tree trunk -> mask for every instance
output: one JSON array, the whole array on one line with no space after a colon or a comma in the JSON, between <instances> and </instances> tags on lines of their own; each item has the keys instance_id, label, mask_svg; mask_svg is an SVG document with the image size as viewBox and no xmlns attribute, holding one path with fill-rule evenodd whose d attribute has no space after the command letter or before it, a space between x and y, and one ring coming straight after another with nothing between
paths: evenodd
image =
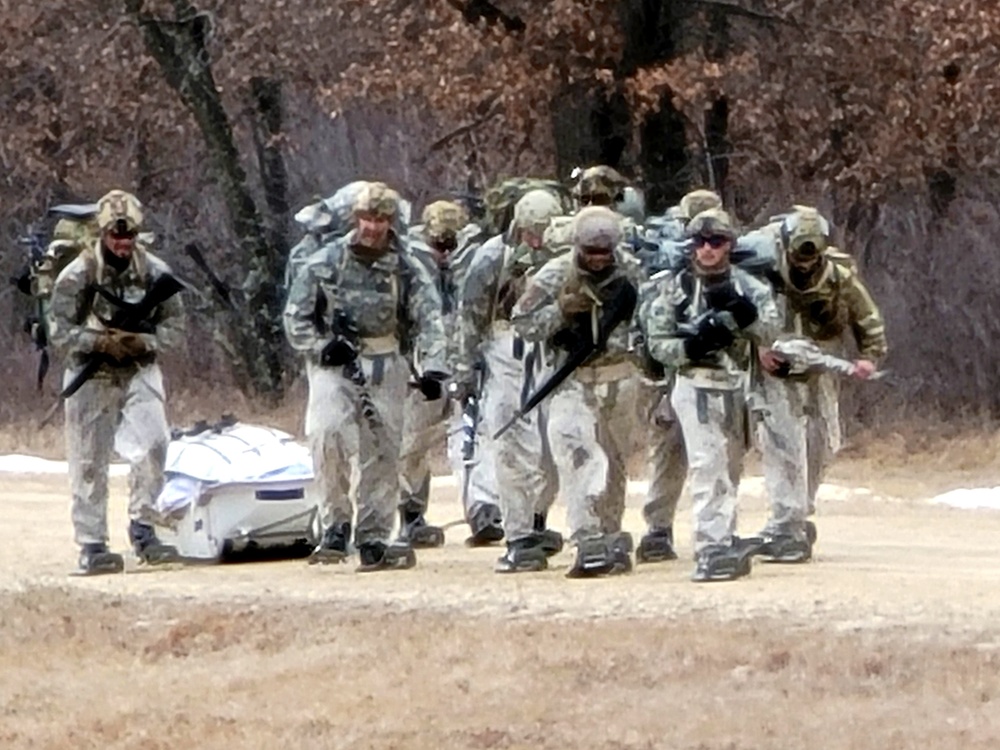
<instances>
[{"instance_id":1,"label":"tree trunk","mask_svg":"<svg viewBox=\"0 0 1000 750\"><path fill-rule=\"evenodd\" d=\"M175 20L159 19L142 12L143 0L126 0L126 8L139 25L148 51L158 63L168 84L176 90L193 115L200 129L240 247L240 258L248 269L242 288L242 316L235 316L240 324L223 334L235 344L229 351L238 353L235 362L237 382L245 389L275 400L283 393L283 373L282 348L274 343L281 340L281 267L283 260L279 247L269 241L241 165L230 122L215 84L206 43L211 31L210 19L185 0L174 0Z\"/></svg>"}]
</instances>

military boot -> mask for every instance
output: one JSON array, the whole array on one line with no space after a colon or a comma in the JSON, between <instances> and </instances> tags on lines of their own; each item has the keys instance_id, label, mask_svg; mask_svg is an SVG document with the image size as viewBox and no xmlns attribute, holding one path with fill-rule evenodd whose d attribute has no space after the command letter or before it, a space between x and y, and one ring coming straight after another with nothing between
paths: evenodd
<instances>
[{"instance_id":1,"label":"military boot","mask_svg":"<svg viewBox=\"0 0 1000 750\"><path fill-rule=\"evenodd\" d=\"M552 556L562 551L564 544L563 536L557 531L547 528L547 518L545 514L535 513L533 519L533 535L540 541L542 548L548 556Z\"/></svg>"},{"instance_id":2,"label":"military boot","mask_svg":"<svg viewBox=\"0 0 1000 750\"><path fill-rule=\"evenodd\" d=\"M382 542L369 542L361 544L358 548L360 563L357 569L360 572L369 572L381 570L408 569L413 567L416 563L416 556L411 546L398 542L387 545Z\"/></svg>"},{"instance_id":3,"label":"military boot","mask_svg":"<svg viewBox=\"0 0 1000 750\"><path fill-rule=\"evenodd\" d=\"M418 506L410 502L406 502L400 508L400 532L397 542L416 548L431 548L443 546L445 542L444 529L428 524L424 517L423 512Z\"/></svg>"},{"instance_id":4,"label":"military boot","mask_svg":"<svg viewBox=\"0 0 1000 750\"><path fill-rule=\"evenodd\" d=\"M351 533L351 523L343 522L331 526L325 530L322 539L312 552L308 560L309 564L336 564L345 561L348 555L348 549Z\"/></svg>"},{"instance_id":5,"label":"military boot","mask_svg":"<svg viewBox=\"0 0 1000 750\"><path fill-rule=\"evenodd\" d=\"M696 568L692 576L692 582L702 582L734 580L749 575L751 571L751 559L765 541L758 537L743 539L734 536L730 545L716 545L705 548L696 557Z\"/></svg>"},{"instance_id":6,"label":"military boot","mask_svg":"<svg viewBox=\"0 0 1000 750\"><path fill-rule=\"evenodd\" d=\"M181 560L177 548L171 545L164 544L157 536L153 527L132 518L129 526L128 533L134 552L141 562L151 565L156 565L177 562Z\"/></svg>"},{"instance_id":7,"label":"military boot","mask_svg":"<svg viewBox=\"0 0 1000 750\"><path fill-rule=\"evenodd\" d=\"M604 534L597 536L585 537L576 542L577 554L573 565L565 575L569 578L586 578L627 573L633 569L630 556L631 536L626 534Z\"/></svg>"},{"instance_id":8,"label":"military boot","mask_svg":"<svg viewBox=\"0 0 1000 750\"><path fill-rule=\"evenodd\" d=\"M547 569L547 555L538 538L533 536L508 542L506 553L496 561L494 570L499 573L534 572Z\"/></svg>"},{"instance_id":9,"label":"military boot","mask_svg":"<svg viewBox=\"0 0 1000 750\"><path fill-rule=\"evenodd\" d=\"M672 527L654 527L641 538L636 554L636 563L650 563L676 560L678 556L674 548Z\"/></svg>"},{"instance_id":10,"label":"military boot","mask_svg":"<svg viewBox=\"0 0 1000 750\"><path fill-rule=\"evenodd\" d=\"M469 525L472 532L471 536L465 540L466 545L472 547L486 546L504 539L504 533L500 511L497 506L489 503L483 503L477 507L469 520Z\"/></svg>"},{"instance_id":11,"label":"military boot","mask_svg":"<svg viewBox=\"0 0 1000 750\"><path fill-rule=\"evenodd\" d=\"M763 543L757 552L766 562L783 563L801 563L808 562L812 556L812 547L806 525L802 525L799 529L792 528L782 529L774 533L765 534Z\"/></svg>"},{"instance_id":12,"label":"military boot","mask_svg":"<svg viewBox=\"0 0 1000 750\"><path fill-rule=\"evenodd\" d=\"M124 560L122 555L108 551L107 545L103 543L87 543L82 545L78 562L78 568L74 575L87 576L122 573L124 569Z\"/></svg>"}]
</instances>

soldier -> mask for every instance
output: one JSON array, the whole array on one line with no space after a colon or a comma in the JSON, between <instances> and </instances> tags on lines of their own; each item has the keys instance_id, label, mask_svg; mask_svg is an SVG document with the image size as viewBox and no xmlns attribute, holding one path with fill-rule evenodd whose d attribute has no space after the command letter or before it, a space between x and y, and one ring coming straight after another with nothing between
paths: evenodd
<instances>
[{"instance_id":1,"label":"soldier","mask_svg":"<svg viewBox=\"0 0 1000 750\"><path fill-rule=\"evenodd\" d=\"M540 407L515 424L494 442L490 437L518 411L525 393L531 390L542 371L540 347L526 347L524 340L514 334L509 314L532 269L541 265L545 257L542 236L551 218L563 213L561 202L550 192L541 188L526 192L515 204L512 222L505 233L494 236L478 249L461 284L461 356L455 380L468 383L476 367L483 370L483 434L480 448L491 460L495 473L507 550L494 569L501 573L541 570L547 567L547 557L562 550L562 536L547 527L547 515L559 488L545 429L545 409Z\"/></svg>"},{"instance_id":2,"label":"soldier","mask_svg":"<svg viewBox=\"0 0 1000 750\"><path fill-rule=\"evenodd\" d=\"M685 233L687 223L696 215L704 211L715 208L722 208L722 201L720 196L714 191L706 189L696 189L685 194L681 199L678 204L670 208L661 216L649 218L645 226L645 237L651 241L668 240L674 242L683 242L688 238Z\"/></svg>"},{"instance_id":3,"label":"soldier","mask_svg":"<svg viewBox=\"0 0 1000 750\"><path fill-rule=\"evenodd\" d=\"M436 447L448 444L449 456L462 473L470 472L469 482L463 481L463 505L472 533L467 542L473 547L502 540L503 531L488 451L480 440L475 464L462 469L461 451L462 427L460 410L451 420L457 402L473 394L455 393L456 397L428 403L419 393L410 393L406 399L400 473L401 497L401 539L407 539L414 547L438 546L444 543L444 530L427 524L424 516L427 507L431 474L427 457ZM437 282L443 305L443 319L448 349L449 370L453 372L458 355L458 290L465 272L480 244L481 229L469 221L465 209L452 201L438 201L426 206L422 216L422 225L411 228L408 249L427 265ZM449 422L455 428L448 439Z\"/></svg>"},{"instance_id":4,"label":"soldier","mask_svg":"<svg viewBox=\"0 0 1000 750\"><path fill-rule=\"evenodd\" d=\"M154 530L155 502L162 488L169 429L165 415L163 378L157 359L160 353L180 343L184 328L184 310L178 295L168 296L155 305L146 297L172 277L170 268L137 239L143 220L141 203L130 193L114 189L98 201L97 225L101 236L65 267L56 279L50 300L49 329L52 344L68 359L63 385L71 386L86 368L93 373L65 402L65 426L69 463L75 541L80 545L79 572L85 574L121 572L124 560L107 547L108 466L113 448L130 464L129 538L140 561L155 564L177 560L177 549L161 543ZM127 314L129 305L144 304L151 306L140 319Z\"/></svg>"},{"instance_id":5,"label":"soldier","mask_svg":"<svg viewBox=\"0 0 1000 750\"><path fill-rule=\"evenodd\" d=\"M399 495L398 466L402 427L401 403L405 398L409 369L403 354L413 345L421 391L428 400L441 399L447 374L440 298L428 269L406 252L392 227L399 208L399 195L382 183L368 183L356 198L353 210L355 228L312 255L293 282L284 314L285 331L291 345L305 356L309 389L305 431L311 445L316 476L315 491L321 493L323 536L310 562L340 562L347 558L353 519L350 487L352 459L358 463L357 516L354 538L360 555L359 571L413 567L416 558L409 544L389 544ZM415 330L415 341L410 343L410 332Z\"/></svg>"},{"instance_id":6,"label":"soldier","mask_svg":"<svg viewBox=\"0 0 1000 750\"><path fill-rule=\"evenodd\" d=\"M736 495L746 448L746 394L751 363L750 342L770 345L779 325L778 313L769 287L728 263L736 233L728 214L717 208L698 214L687 226L695 248L689 267L677 274L666 271L656 276L655 300L640 311L649 351L668 370L676 373L671 402L681 426L689 464L688 480L694 507L696 569L691 579L697 582L734 579L750 573L750 558L760 540L741 540L734 535L737 519Z\"/></svg>"},{"instance_id":7,"label":"soldier","mask_svg":"<svg viewBox=\"0 0 1000 750\"><path fill-rule=\"evenodd\" d=\"M646 363L644 385L647 391L644 402L647 406L647 460L649 487L642 514L648 528L637 546L636 559L640 564L676 560L673 526L688 469L682 429L670 404L671 379L655 361ZM686 258L688 239L684 233L689 219L704 210L721 207L721 200L716 193L706 190L695 190L684 195L679 204L668 211L669 225L652 238L647 227L646 239L659 246L656 255L650 258L641 253L646 273L649 277L666 268L677 270L687 264ZM683 242L684 252L665 252L666 248L675 251Z\"/></svg>"},{"instance_id":8,"label":"soldier","mask_svg":"<svg viewBox=\"0 0 1000 750\"><path fill-rule=\"evenodd\" d=\"M816 495L825 468L840 446L838 379L834 373L805 371L790 375L790 363L776 353L762 348L759 359L764 370L779 377L762 379L763 396L767 407L760 429L765 479L771 504L771 514L763 535L767 541L760 553L775 562L805 562L811 558L816 529L806 518L814 513ZM798 206L777 226L778 264L776 283L779 306L784 309L784 334L814 339L827 354L841 354L845 334L850 330L859 353L850 376L863 381L871 377L888 350L883 319L866 286L860 279L850 258L829 245L829 223L812 207Z\"/></svg>"},{"instance_id":9,"label":"soldier","mask_svg":"<svg viewBox=\"0 0 1000 750\"><path fill-rule=\"evenodd\" d=\"M552 393L548 406L548 436L567 506L572 536L578 550L568 577L590 577L630 571L631 538L620 530L626 491L625 456L630 419L612 419L613 412L636 402L625 385L638 373L631 349L633 316L642 274L638 262L619 247L622 240L622 218L606 206L589 206L575 215L573 233L574 251L549 261L531 280L512 312L513 327L526 341L545 342L553 354L554 371L566 374L584 347L587 356Z\"/></svg>"}]
</instances>

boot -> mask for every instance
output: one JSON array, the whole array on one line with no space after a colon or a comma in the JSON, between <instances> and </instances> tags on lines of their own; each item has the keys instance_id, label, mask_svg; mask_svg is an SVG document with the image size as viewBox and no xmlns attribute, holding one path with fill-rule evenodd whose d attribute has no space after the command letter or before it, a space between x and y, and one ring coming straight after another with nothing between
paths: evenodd
<instances>
[{"instance_id":1,"label":"boot","mask_svg":"<svg viewBox=\"0 0 1000 750\"><path fill-rule=\"evenodd\" d=\"M496 505L485 503L478 506L470 518L469 523L472 534L465 542L467 546L473 547L486 546L504 539L504 533L500 511Z\"/></svg>"},{"instance_id":2,"label":"boot","mask_svg":"<svg viewBox=\"0 0 1000 750\"><path fill-rule=\"evenodd\" d=\"M730 545L717 545L706 548L696 556L696 568L692 576L693 582L703 582L733 580L749 575L751 571L751 559L765 541L758 537L743 539L734 536Z\"/></svg>"},{"instance_id":3,"label":"boot","mask_svg":"<svg viewBox=\"0 0 1000 750\"><path fill-rule=\"evenodd\" d=\"M676 560L678 556L673 545L673 538L672 527L654 527L641 538L639 546L636 552L636 563L650 563Z\"/></svg>"},{"instance_id":4,"label":"boot","mask_svg":"<svg viewBox=\"0 0 1000 750\"><path fill-rule=\"evenodd\" d=\"M87 543L82 545L78 562L78 569L75 575L88 576L120 573L124 571L124 560L121 555L109 551L107 545L103 543Z\"/></svg>"},{"instance_id":5,"label":"boot","mask_svg":"<svg viewBox=\"0 0 1000 750\"><path fill-rule=\"evenodd\" d=\"M369 572L381 570L406 569L412 568L416 563L416 557L411 546L398 542L388 545L382 542L368 542L358 546L360 563L357 569L360 572Z\"/></svg>"},{"instance_id":6,"label":"boot","mask_svg":"<svg viewBox=\"0 0 1000 750\"><path fill-rule=\"evenodd\" d=\"M526 538L508 542L506 553L496 561L494 570L498 573L535 572L547 569L547 555L537 537L531 536Z\"/></svg>"},{"instance_id":7,"label":"boot","mask_svg":"<svg viewBox=\"0 0 1000 750\"><path fill-rule=\"evenodd\" d=\"M569 578L582 578L621 574L631 571L632 565L629 553L631 537L625 534L614 534L589 537L576 541L577 555L573 565L565 576Z\"/></svg>"},{"instance_id":8,"label":"boot","mask_svg":"<svg viewBox=\"0 0 1000 750\"><path fill-rule=\"evenodd\" d=\"M796 532L789 529L766 535L764 542L760 547L757 553L768 562L781 563L803 563L809 561L812 555L812 547L807 528L803 527L800 531Z\"/></svg>"},{"instance_id":9,"label":"boot","mask_svg":"<svg viewBox=\"0 0 1000 750\"><path fill-rule=\"evenodd\" d=\"M312 552L308 560L309 564L333 564L344 562L348 555L348 547L351 534L351 524L347 522L341 522L326 529L320 542Z\"/></svg>"},{"instance_id":10,"label":"boot","mask_svg":"<svg viewBox=\"0 0 1000 750\"><path fill-rule=\"evenodd\" d=\"M134 552L141 562L151 565L155 565L176 562L181 559L176 547L162 543L157 536L153 527L132 518L129 526L128 533Z\"/></svg>"},{"instance_id":11,"label":"boot","mask_svg":"<svg viewBox=\"0 0 1000 750\"><path fill-rule=\"evenodd\" d=\"M400 532L397 542L416 548L431 548L443 546L445 542L444 532L442 528L430 525L426 521L422 511L412 504L408 502L400 506Z\"/></svg>"},{"instance_id":12,"label":"boot","mask_svg":"<svg viewBox=\"0 0 1000 750\"><path fill-rule=\"evenodd\" d=\"M548 529L546 525L547 519L545 514L535 513L533 519L534 536L539 540L541 545L547 556L551 557L562 551L564 544L563 536L558 532L552 529Z\"/></svg>"}]
</instances>

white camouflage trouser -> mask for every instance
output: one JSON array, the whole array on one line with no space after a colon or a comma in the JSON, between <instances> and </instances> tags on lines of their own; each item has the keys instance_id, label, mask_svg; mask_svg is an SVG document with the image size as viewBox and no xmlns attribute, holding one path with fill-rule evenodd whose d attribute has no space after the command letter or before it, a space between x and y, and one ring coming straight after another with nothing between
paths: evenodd
<instances>
[{"instance_id":1,"label":"white camouflage trouser","mask_svg":"<svg viewBox=\"0 0 1000 750\"><path fill-rule=\"evenodd\" d=\"M646 501L643 508L643 516L649 529L664 529L673 526L677 507L686 479L688 468L682 429L670 404L670 387L640 381L640 396L646 408L645 430L647 463L649 482Z\"/></svg>"},{"instance_id":2,"label":"white camouflage trouser","mask_svg":"<svg viewBox=\"0 0 1000 750\"><path fill-rule=\"evenodd\" d=\"M450 399L427 402L419 391L411 390L406 399L400 463L401 503L407 503L414 509L425 513L428 503L431 474L428 457L445 444L449 463L458 479L461 492L465 470L461 454L463 438L461 404ZM468 493L462 499L467 520L484 504L498 505L490 437L484 434L481 415L474 456L470 469Z\"/></svg>"},{"instance_id":3,"label":"white camouflage trouser","mask_svg":"<svg viewBox=\"0 0 1000 750\"><path fill-rule=\"evenodd\" d=\"M737 525L737 493L746 451L746 435L745 426L746 404L743 390L720 390L697 387L693 379L678 373L674 387L671 401L682 429L689 467L688 482L693 502L694 548L696 556L707 547L730 544Z\"/></svg>"},{"instance_id":4,"label":"white camouflage trouser","mask_svg":"<svg viewBox=\"0 0 1000 750\"><path fill-rule=\"evenodd\" d=\"M491 455L505 536L508 543L533 534L535 513L547 514L558 493L558 480L545 429L548 407L544 401L524 418L517 421L495 441L486 455ZM512 329L496 328L486 350L486 376L483 403L483 428L490 437L515 415L522 402L522 395L534 392L542 376L542 367L533 344L516 343ZM533 366L531 376L526 381L525 374L526 363Z\"/></svg>"},{"instance_id":5,"label":"white camouflage trouser","mask_svg":"<svg viewBox=\"0 0 1000 750\"><path fill-rule=\"evenodd\" d=\"M110 378L100 375L91 379L65 402L65 430L72 497L72 515L76 543L105 543L108 538L107 513L108 489L108 469L113 449L130 465L128 511L130 519L152 524L156 519L155 503L163 485L163 472L170 435L165 413L163 379L159 366L152 364L140 368L130 376L125 370ZM64 387L70 383L75 371L66 370L63 381Z\"/></svg>"},{"instance_id":6,"label":"white camouflage trouser","mask_svg":"<svg viewBox=\"0 0 1000 750\"><path fill-rule=\"evenodd\" d=\"M324 368L313 362L307 362L309 393L304 430L311 447L315 477L311 491L316 494L324 529L353 520L352 495L357 498L356 545L378 541L388 543L392 534L399 495L398 465L402 431L403 409L399 407L406 395L408 368L399 354L360 358L373 411L370 419L362 413L362 389L344 376L342 367ZM351 488L352 460L357 462L358 479L355 491Z\"/></svg>"},{"instance_id":7,"label":"white camouflage trouser","mask_svg":"<svg viewBox=\"0 0 1000 750\"><path fill-rule=\"evenodd\" d=\"M637 423L636 404L637 390L628 374L611 382L598 383L597 372L608 368L579 368L556 391L550 398L548 435L560 482L562 494L566 501L568 526L573 539L578 539L620 532L624 509L627 477L625 464L630 438Z\"/></svg>"},{"instance_id":8,"label":"white camouflage trouser","mask_svg":"<svg viewBox=\"0 0 1000 750\"><path fill-rule=\"evenodd\" d=\"M765 531L769 533L793 533L803 525L807 516L815 512L815 498L826 467L839 448L841 441L838 400L838 382L833 374L812 375L807 381L796 381L765 377L761 386L765 408L759 431L766 486L771 506L771 515Z\"/></svg>"}]
</instances>

